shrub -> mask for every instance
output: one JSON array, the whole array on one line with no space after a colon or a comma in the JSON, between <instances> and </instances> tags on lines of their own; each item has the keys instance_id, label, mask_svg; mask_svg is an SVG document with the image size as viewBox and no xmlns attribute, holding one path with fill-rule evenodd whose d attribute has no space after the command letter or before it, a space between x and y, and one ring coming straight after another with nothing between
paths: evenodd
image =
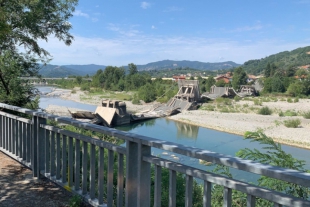
<instances>
[{"instance_id":1,"label":"shrub","mask_svg":"<svg viewBox=\"0 0 310 207\"><path fill-rule=\"evenodd\" d=\"M297 96L294 100L294 103L299 102L299 98Z\"/></svg>"},{"instance_id":2,"label":"shrub","mask_svg":"<svg viewBox=\"0 0 310 207\"><path fill-rule=\"evenodd\" d=\"M270 109L266 106L264 108L263 106L260 110L259 108L258 114L265 115L271 115L272 114L272 110Z\"/></svg>"},{"instance_id":3,"label":"shrub","mask_svg":"<svg viewBox=\"0 0 310 207\"><path fill-rule=\"evenodd\" d=\"M215 101L217 104L232 105L232 103L231 99L227 98L219 97L220 98L216 98Z\"/></svg>"},{"instance_id":4,"label":"shrub","mask_svg":"<svg viewBox=\"0 0 310 207\"><path fill-rule=\"evenodd\" d=\"M82 84L81 86L81 90L84 91L90 91L90 87L86 84Z\"/></svg>"},{"instance_id":5,"label":"shrub","mask_svg":"<svg viewBox=\"0 0 310 207\"><path fill-rule=\"evenodd\" d=\"M302 115L305 119L310 119L310 111L306 112Z\"/></svg>"},{"instance_id":6,"label":"shrub","mask_svg":"<svg viewBox=\"0 0 310 207\"><path fill-rule=\"evenodd\" d=\"M292 111L288 110L284 112L284 116L297 116L297 113L294 111Z\"/></svg>"},{"instance_id":7,"label":"shrub","mask_svg":"<svg viewBox=\"0 0 310 207\"><path fill-rule=\"evenodd\" d=\"M287 102L289 103L293 103L293 100L291 98L287 98Z\"/></svg>"},{"instance_id":8,"label":"shrub","mask_svg":"<svg viewBox=\"0 0 310 207\"><path fill-rule=\"evenodd\" d=\"M260 105L261 106L262 105L262 101L258 99L254 99L254 101L253 99L254 105Z\"/></svg>"},{"instance_id":9,"label":"shrub","mask_svg":"<svg viewBox=\"0 0 310 207\"><path fill-rule=\"evenodd\" d=\"M208 111L215 111L215 106L213 105L208 104L204 109Z\"/></svg>"},{"instance_id":10,"label":"shrub","mask_svg":"<svg viewBox=\"0 0 310 207\"><path fill-rule=\"evenodd\" d=\"M283 117L284 115L283 111L280 111L279 114L280 117Z\"/></svg>"},{"instance_id":11,"label":"shrub","mask_svg":"<svg viewBox=\"0 0 310 207\"><path fill-rule=\"evenodd\" d=\"M293 119L289 120L285 120L284 122L284 125L289 128L297 128L301 123L300 119Z\"/></svg>"},{"instance_id":12,"label":"shrub","mask_svg":"<svg viewBox=\"0 0 310 207\"><path fill-rule=\"evenodd\" d=\"M237 96L236 97L235 95L234 100L237 102L241 100L241 97Z\"/></svg>"},{"instance_id":13,"label":"shrub","mask_svg":"<svg viewBox=\"0 0 310 207\"><path fill-rule=\"evenodd\" d=\"M74 94L76 93L76 90L72 90L71 93Z\"/></svg>"}]
</instances>

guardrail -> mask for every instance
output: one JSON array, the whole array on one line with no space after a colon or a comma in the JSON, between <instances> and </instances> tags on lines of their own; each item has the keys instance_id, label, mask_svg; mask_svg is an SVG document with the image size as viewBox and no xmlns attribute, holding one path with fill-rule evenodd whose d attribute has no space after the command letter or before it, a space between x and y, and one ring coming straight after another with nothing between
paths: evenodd
<instances>
[{"instance_id":1,"label":"guardrail","mask_svg":"<svg viewBox=\"0 0 310 207\"><path fill-rule=\"evenodd\" d=\"M263 164L192 147L183 146L178 144L91 124L77 121L70 118L52 115L0 103L0 108L5 111L0 111L0 150L32 169L34 177L39 178L43 175L68 190L83 196L89 203L95 206L125 206L129 207L138 206L161 206L162 194L162 178L161 173L163 168L169 169L169 206L176 206L176 173L182 173L186 178L185 206L193 206L193 179L198 178L203 180L203 207L211 206L212 187L214 184L224 186L223 199L224 206L232 206L232 190L236 190L247 194L247 206L255 206L255 198L260 198L273 202L275 206L310 206L310 201L287 195L283 193L270 190L244 182L222 176L169 160L151 155L151 147L183 155L191 158L195 158L258 174L308 187L310 187L310 174L288 169ZM79 128L112 136L125 141L126 147L120 146L46 124L48 119L59 123L71 125ZM151 165L154 165L155 176L154 181L154 203L151 203ZM24 118L17 116L17 112L28 116L31 118Z\"/></svg>"}]
</instances>

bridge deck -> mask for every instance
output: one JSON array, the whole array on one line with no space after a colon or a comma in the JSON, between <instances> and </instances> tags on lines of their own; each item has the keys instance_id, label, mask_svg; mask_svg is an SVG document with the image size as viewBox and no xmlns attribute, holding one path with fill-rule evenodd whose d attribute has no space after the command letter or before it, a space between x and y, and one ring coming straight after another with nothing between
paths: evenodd
<instances>
[{"instance_id":1,"label":"bridge deck","mask_svg":"<svg viewBox=\"0 0 310 207\"><path fill-rule=\"evenodd\" d=\"M32 172L26 167L11 158L0 151L0 207L6 207L27 206L31 207L36 206L40 207L41 206L47 207L60 206L68 206L70 199L73 196L69 192L61 188L47 179L42 179L38 180L32 178Z\"/></svg>"}]
</instances>

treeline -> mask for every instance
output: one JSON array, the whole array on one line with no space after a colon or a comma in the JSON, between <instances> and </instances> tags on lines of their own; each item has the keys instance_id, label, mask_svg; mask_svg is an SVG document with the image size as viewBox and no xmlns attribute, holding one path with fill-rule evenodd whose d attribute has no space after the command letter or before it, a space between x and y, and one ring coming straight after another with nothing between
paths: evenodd
<instances>
[{"instance_id":1,"label":"treeline","mask_svg":"<svg viewBox=\"0 0 310 207\"><path fill-rule=\"evenodd\" d=\"M282 93L286 92L289 95L302 97L310 95L310 80L309 73L307 69L299 68L292 67L285 69L273 63L272 64L268 63L264 71L264 75L265 77L261 80L264 86L263 93Z\"/></svg>"},{"instance_id":2,"label":"treeline","mask_svg":"<svg viewBox=\"0 0 310 207\"><path fill-rule=\"evenodd\" d=\"M125 91L135 91L134 95L132 98L132 103L139 103L140 100L147 102L157 101L162 102L166 102L177 93L178 89L177 84L171 81L165 81L161 79L157 79L152 81L150 75L146 73L139 73L135 64L132 63L128 65L128 73L126 73L125 69L122 67L107 66L104 70L99 69L93 77L92 75L92 81L83 80L82 76L76 76L74 81L64 79L60 80L56 80L53 82L63 88L73 88L77 86L81 88L81 90L87 91L96 90Z\"/></svg>"},{"instance_id":3,"label":"treeline","mask_svg":"<svg viewBox=\"0 0 310 207\"><path fill-rule=\"evenodd\" d=\"M285 70L299 66L310 64L310 46L306 47L300 48L290 51L286 51L275 54L264 58L253 60L246 61L243 66L242 66L247 73L256 75L264 73L265 68L266 68L268 63L274 63L276 66Z\"/></svg>"}]
</instances>

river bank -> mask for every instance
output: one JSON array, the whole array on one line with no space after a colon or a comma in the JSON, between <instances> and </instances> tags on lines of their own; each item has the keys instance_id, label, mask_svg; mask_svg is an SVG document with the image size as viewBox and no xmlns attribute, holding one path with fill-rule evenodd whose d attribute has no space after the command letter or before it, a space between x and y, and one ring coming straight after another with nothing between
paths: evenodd
<instances>
[{"instance_id":1,"label":"river bank","mask_svg":"<svg viewBox=\"0 0 310 207\"><path fill-rule=\"evenodd\" d=\"M301 116L287 117L288 116L280 117L276 112L289 110L298 112L299 115L310 110L310 100L306 99L301 99L295 103L289 103L285 101L269 102L264 102L260 105L256 106L253 101L246 100L238 102L238 105L244 108L246 107L259 108L267 106L275 112L273 115L259 115L252 111L230 113L225 113L217 111L200 110L190 111L186 111L167 118L169 119L186 123L225 132L242 135L247 131L255 131L260 129L263 130L266 135L273 138L277 142L299 147L310 149L310 138L309 134L310 126L310 119L306 119ZM99 95L93 96L91 98L87 98L87 93L76 89L74 94L69 90L57 89L46 95L49 96L58 96L63 99L70 100L82 103L96 105L100 104L101 99ZM144 104L146 105L135 105L130 102L132 101L125 101L127 106L127 110L133 113L149 109L152 105ZM290 120L292 119L299 119L301 123L298 128L287 128L284 124L284 120ZM47 110L56 110L54 106Z\"/></svg>"}]
</instances>

